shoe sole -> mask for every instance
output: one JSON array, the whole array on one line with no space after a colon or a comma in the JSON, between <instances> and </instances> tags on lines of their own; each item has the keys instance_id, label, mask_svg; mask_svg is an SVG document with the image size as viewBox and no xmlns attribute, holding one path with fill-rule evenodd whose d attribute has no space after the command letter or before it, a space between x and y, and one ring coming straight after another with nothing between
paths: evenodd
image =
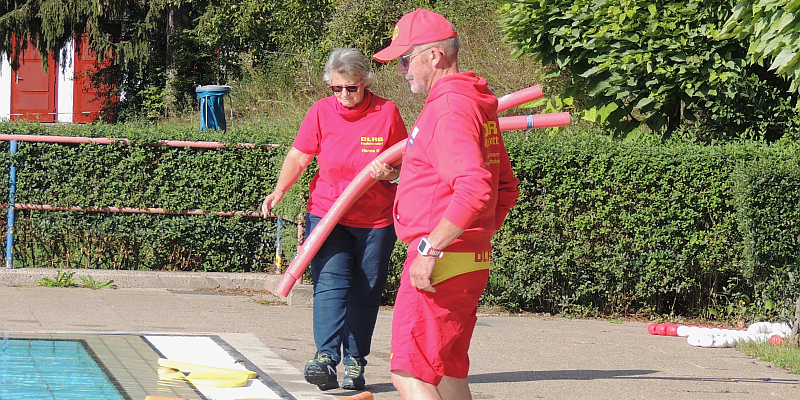
<instances>
[{"instance_id":1,"label":"shoe sole","mask_svg":"<svg viewBox=\"0 0 800 400\"><path fill-rule=\"evenodd\" d=\"M318 386L320 390L324 391L334 389L339 387L338 381L330 381L330 376L322 363L314 363L310 361L310 362L306 364L304 371L304 376L307 382Z\"/></svg>"}]
</instances>

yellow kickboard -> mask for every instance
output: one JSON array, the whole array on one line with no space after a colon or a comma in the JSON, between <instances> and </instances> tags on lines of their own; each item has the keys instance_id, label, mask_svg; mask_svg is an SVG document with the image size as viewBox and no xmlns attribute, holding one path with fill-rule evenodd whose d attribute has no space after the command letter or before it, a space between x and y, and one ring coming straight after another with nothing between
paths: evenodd
<instances>
[{"instance_id":1,"label":"yellow kickboard","mask_svg":"<svg viewBox=\"0 0 800 400\"><path fill-rule=\"evenodd\" d=\"M217 367L194 364L160 358L158 361L159 366L167 368L176 369L186 371L193 373L200 372L205 372L217 374L245 374L249 378L257 378L257 373L253 371Z\"/></svg>"}]
</instances>

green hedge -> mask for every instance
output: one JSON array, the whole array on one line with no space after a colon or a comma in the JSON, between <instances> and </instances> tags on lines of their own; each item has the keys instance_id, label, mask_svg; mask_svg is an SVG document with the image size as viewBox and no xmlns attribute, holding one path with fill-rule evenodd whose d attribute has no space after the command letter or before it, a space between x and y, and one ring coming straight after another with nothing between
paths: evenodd
<instances>
[{"instance_id":1,"label":"green hedge","mask_svg":"<svg viewBox=\"0 0 800 400\"><path fill-rule=\"evenodd\" d=\"M5 123L0 125L1 133L126 138L136 142L132 145L64 144L20 142L15 159L17 170L16 203L59 206L161 208L171 211L204 210L211 215L173 215L17 210L16 215L14 257L15 266L87 267L96 268L256 272L275 271L276 241L276 220L241 215L221 216L214 212L258 212L264 197L274 186L288 146L280 143L282 134L241 129L229 133L224 132L137 125L72 125L46 128L39 124L21 123ZM303 212L311 169L292 190L276 211L288 221L281 233L285 258L290 259L296 245L298 215ZM221 141L232 145L221 149L191 149L151 145L161 139ZM237 143L269 144L278 142L278 147L235 148ZM3 180L0 196L4 205L8 202L7 180ZM8 166L8 143L3 141L1 149L4 162ZM6 232L4 211L2 223L4 237Z\"/></svg>"},{"instance_id":2,"label":"green hedge","mask_svg":"<svg viewBox=\"0 0 800 400\"><path fill-rule=\"evenodd\" d=\"M756 142L711 146L680 143L630 143L611 140L601 135L551 137L511 135L505 139L521 186L520 200L495 238L494 269L483 301L514 309L576 315L607 315L649 312L694 316L725 317L737 315L786 316L800 291L798 283L798 200L797 146L785 143L768 147Z\"/></svg>"},{"instance_id":3,"label":"green hedge","mask_svg":"<svg viewBox=\"0 0 800 400\"><path fill-rule=\"evenodd\" d=\"M800 294L800 270L798 266L800 258L800 168L797 161L796 148L776 150L772 157L759 159L739 171L734 192L737 206L739 229L743 237L741 246L743 259L742 274L754 294L752 301L758 309L762 309L769 313L786 314L785 305ZM739 301L750 300L745 298Z\"/></svg>"},{"instance_id":4,"label":"green hedge","mask_svg":"<svg viewBox=\"0 0 800 400\"><path fill-rule=\"evenodd\" d=\"M521 197L495 238L493 271L482 303L517 310L574 315L623 315L650 313L726 318L731 317L787 318L800 291L798 259L800 251L800 169L798 146L787 141L768 146L754 141L709 146L689 143L621 142L600 134L536 134L506 133L506 142L520 185ZM64 145L21 143L15 162L18 168L17 202L71 206L161 207L170 210L257 211L264 196L273 188L292 135L243 127L225 133L156 127L94 125L45 128L38 124L2 123L0 133L40 134L132 138L139 145ZM38 266L210 271L275 271L276 220L246 217L121 214L55 211L21 211L16 214L15 266ZM215 140L233 143L282 144L278 148L197 150L147 145L160 139ZM310 167L276 211L287 220L296 221L303 212L309 180L315 169ZM405 248L397 243L384 302L391 305L397 287ZM286 223L282 232L285 260L292 258L296 243L297 225ZM0 201L7 202L7 183L0 184ZM0 153L5 165L10 161L3 143Z\"/></svg>"}]
</instances>

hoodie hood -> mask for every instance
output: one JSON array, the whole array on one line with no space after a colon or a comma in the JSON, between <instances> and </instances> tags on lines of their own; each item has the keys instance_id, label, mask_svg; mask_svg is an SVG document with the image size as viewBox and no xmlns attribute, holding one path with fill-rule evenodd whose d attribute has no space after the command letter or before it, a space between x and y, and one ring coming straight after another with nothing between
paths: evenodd
<instances>
[{"instance_id":1,"label":"hoodie hood","mask_svg":"<svg viewBox=\"0 0 800 400\"><path fill-rule=\"evenodd\" d=\"M433 86L427 98L426 103L430 103L434 101L445 94L459 94L467 97L476 102L481 109L488 115L496 115L498 104L498 100L494 93L488 87L488 83L486 79L478 76L472 71L467 71L447 76L437 81Z\"/></svg>"}]
</instances>

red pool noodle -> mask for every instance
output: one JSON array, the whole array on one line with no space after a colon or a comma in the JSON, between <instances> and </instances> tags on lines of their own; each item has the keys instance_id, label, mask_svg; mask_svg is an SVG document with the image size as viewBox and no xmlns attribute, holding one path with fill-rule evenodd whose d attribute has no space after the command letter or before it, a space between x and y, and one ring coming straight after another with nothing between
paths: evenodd
<instances>
[{"instance_id":1,"label":"red pool noodle","mask_svg":"<svg viewBox=\"0 0 800 400\"><path fill-rule=\"evenodd\" d=\"M365 168L355 177L342 193L326 214L319 222L299 249L296 256L291 262L276 288L276 294L286 297L296 281L300 278L312 259L343 214L378 180L372 178L368 168ZM375 160L394 166L399 165L407 140L404 139L377 156Z\"/></svg>"},{"instance_id":2,"label":"red pool noodle","mask_svg":"<svg viewBox=\"0 0 800 400\"><path fill-rule=\"evenodd\" d=\"M297 255L291 262L275 289L275 293L281 296L286 297L297 280L299 280L315 254L341 217L363 193L371 187L377 181L372 178L366 167L351 182L311 233L298 250ZM528 88L520 90L498 98L498 113L542 97L542 90L538 84ZM380 162L395 166L400 163L407 140L402 140L377 156L376 159Z\"/></svg>"}]
</instances>

